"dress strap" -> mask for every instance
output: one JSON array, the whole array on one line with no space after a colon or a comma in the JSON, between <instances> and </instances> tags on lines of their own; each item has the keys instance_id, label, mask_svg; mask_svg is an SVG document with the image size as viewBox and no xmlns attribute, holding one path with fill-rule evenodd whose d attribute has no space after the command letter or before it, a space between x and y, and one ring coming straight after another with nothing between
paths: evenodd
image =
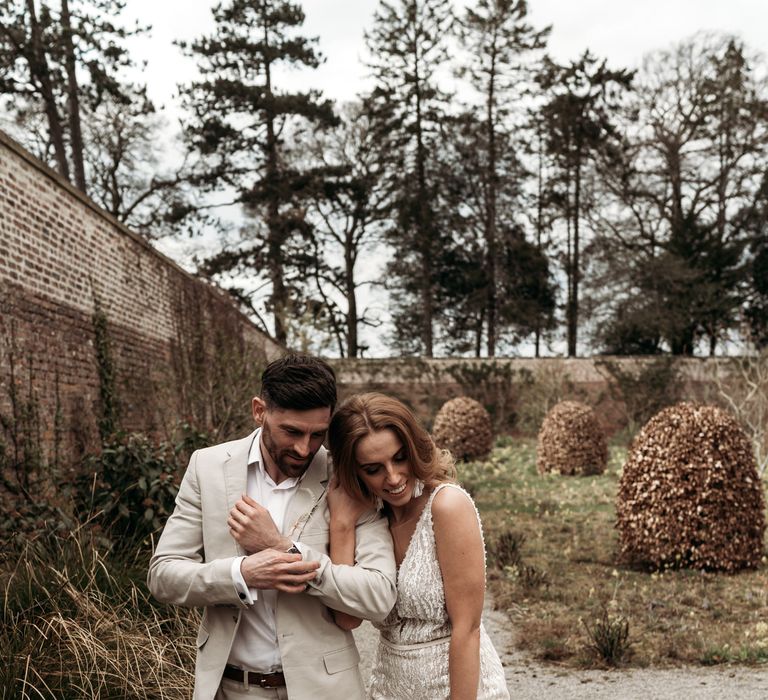
<instances>
[{"instance_id":1,"label":"dress strap","mask_svg":"<svg viewBox=\"0 0 768 700\"><path fill-rule=\"evenodd\" d=\"M439 491L446 487L451 487L456 489L463 493L469 500L472 500L468 492L459 485L455 483L451 482L442 482L435 487L430 495L430 497L427 505L431 510L432 502Z\"/></svg>"}]
</instances>

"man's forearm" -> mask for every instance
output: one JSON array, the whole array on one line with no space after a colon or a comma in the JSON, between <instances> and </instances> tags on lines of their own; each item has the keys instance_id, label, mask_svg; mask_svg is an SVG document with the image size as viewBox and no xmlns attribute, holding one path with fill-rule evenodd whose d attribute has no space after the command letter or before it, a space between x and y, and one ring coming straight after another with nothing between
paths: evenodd
<instances>
[{"instance_id":1,"label":"man's forearm","mask_svg":"<svg viewBox=\"0 0 768 700\"><path fill-rule=\"evenodd\" d=\"M214 605L243 605L236 591L231 574L231 566L233 557L220 559L205 563L155 554L150 563L148 578L148 585L151 593L158 601L189 607L196 607Z\"/></svg>"}]
</instances>

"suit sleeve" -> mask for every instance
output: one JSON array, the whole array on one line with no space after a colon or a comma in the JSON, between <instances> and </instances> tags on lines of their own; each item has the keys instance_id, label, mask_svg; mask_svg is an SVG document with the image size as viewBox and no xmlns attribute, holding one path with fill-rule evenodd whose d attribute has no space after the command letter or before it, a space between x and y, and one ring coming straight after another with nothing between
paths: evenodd
<instances>
[{"instance_id":1,"label":"suit sleeve","mask_svg":"<svg viewBox=\"0 0 768 700\"><path fill-rule=\"evenodd\" d=\"M319 597L329 608L371 620L384 620L396 602L396 569L391 538L386 519L378 516L363 520L356 528L356 566L333 564L326 554L302 542L298 543L304 559L321 562L317 578L309 583L307 593Z\"/></svg>"},{"instance_id":2,"label":"suit sleeve","mask_svg":"<svg viewBox=\"0 0 768 700\"><path fill-rule=\"evenodd\" d=\"M230 605L245 606L235 588L231 573L233 557L204 561L202 505L197 472L197 460L199 452L194 452L178 492L174 511L167 521L150 562L147 582L151 594L161 602L191 607L217 605Z\"/></svg>"}]
</instances>

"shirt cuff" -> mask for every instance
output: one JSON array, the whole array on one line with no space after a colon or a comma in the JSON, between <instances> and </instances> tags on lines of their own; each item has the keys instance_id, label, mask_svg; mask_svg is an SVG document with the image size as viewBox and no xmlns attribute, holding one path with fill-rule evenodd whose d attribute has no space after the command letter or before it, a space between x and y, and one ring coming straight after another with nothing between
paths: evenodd
<instances>
[{"instance_id":1,"label":"shirt cuff","mask_svg":"<svg viewBox=\"0 0 768 700\"><path fill-rule=\"evenodd\" d=\"M235 590L242 603L249 606L254 604L258 597L257 589L252 589L247 586L242 575L240 567L244 556L240 556L233 559L230 571Z\"/></svg>"}]
</instances>

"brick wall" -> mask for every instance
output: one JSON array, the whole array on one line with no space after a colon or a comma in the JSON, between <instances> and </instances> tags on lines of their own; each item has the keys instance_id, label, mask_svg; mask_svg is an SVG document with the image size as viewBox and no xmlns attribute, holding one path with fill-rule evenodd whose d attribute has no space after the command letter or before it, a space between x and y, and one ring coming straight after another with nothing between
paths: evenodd
<instances>
[{"instance_id":1,"label":"brick wall","mask_svg":"<svg viewBox=\"0 0 768 700\"><path fill-rule=\"evenodd\" d=\"M110 393L118 407L119 423L122 428L166 435L180 419L210 430L232 422L232 405L245 412L253 386L245 386L267 358L279 353L281 348L240 313L220 290L188 274L98 207L0 131L0 396L0 407L6 450L15 449L21 423L40 432L38 441L50 458L55 451L70 458L98 446L99 422L104 413L105 370L115 370ZM97 361L96 347L100 338L107 344L107 363ZM106 333L97 336L95 313L104 318Z\"/></svg>"}]
</instances>

